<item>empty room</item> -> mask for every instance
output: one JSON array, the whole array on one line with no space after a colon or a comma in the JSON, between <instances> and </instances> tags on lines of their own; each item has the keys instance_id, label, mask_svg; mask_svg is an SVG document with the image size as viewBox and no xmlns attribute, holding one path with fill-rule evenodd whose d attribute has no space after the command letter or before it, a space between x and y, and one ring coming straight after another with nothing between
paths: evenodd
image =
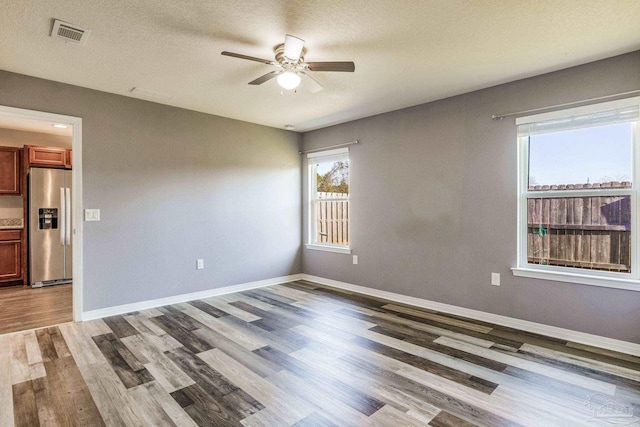
<instances>
[{"instance_id":1,"label":"empty room","mask_svg":"<svg viewBox=\"0 0 640 427\"><path fill-rule=\"evenodd\" d=\"M640 426L640 3L636 0L578 0L168 1L7 0L1 6L0 46L0 426Z\"/></svg>"}]
</instances>

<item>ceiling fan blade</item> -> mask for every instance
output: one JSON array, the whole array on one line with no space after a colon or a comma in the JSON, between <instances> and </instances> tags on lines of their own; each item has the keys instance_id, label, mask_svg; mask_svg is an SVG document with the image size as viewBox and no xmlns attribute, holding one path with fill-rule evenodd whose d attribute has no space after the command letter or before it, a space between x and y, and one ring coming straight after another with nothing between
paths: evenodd
<instances>
[{"instance_id":1,"label":"ceiling fan blade","mask_svg":"<svg viewBox=\"0 0 640 427\"><path fill-rule=\"evenodd\" d=\"M264 83L272 79L281 73L280 69L266 74L248 83L251 85L259 85Z\"/></svg>"},{"instance_id":2,"label":"ceiling fan blade","mask_svg":"<svg viewBox=\"0 0 640 427\"><path fill-rule=\"evenodd\" d=\"M355 68L355 64L352 62L309 62L307 63L309 71L318 71L347 72L354 72Z\"/></svg>"},{"instance_id":3,"label":"ceiling fan blade","mask_svg":"<svg viewBox=\"0 0 640 427\"><path fill-rule=\"evenodd\" d=\"M224 51L220 53L225 56L235 57L236 58L254 61L269 65L273 65L273 61L254 57L235 53L226 51Z\"/></svg>"},{"instance_id":4,"label":"ceiling fan blade","mask_svg":"<svg viewBox=\"0 0 640 427\"><path fill-rule=\"evenodd\" d=\"M302 52L304 45L304 40L287 34L285 35L285 39L283 55L288 59L294 62L298 61Z\"/></svg>"},{"instance_id":5,"label":"ceiling fan blade","mask_svg":"<svg viewBox=\"0 0 640 427\"><path fill-rule=\"evenodd\" d=\"M305 85L311 93L316 93L322 90L323 90L323 86L315 79L307 73L301 72L299 73L302 74L306 77L306 81Z\"/></svg>"}]
</instances>

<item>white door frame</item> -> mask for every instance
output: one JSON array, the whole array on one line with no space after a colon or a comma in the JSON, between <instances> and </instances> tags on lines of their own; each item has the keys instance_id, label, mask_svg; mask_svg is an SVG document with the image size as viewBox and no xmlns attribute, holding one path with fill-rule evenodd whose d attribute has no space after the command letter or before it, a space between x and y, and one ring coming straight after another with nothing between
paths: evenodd
<instances>
[{"instance_id":1,"label":"white door frame","mask_svg":"<svg viewBox=\"0 0 640 427\"><path fill-rule=\"evenodd\" d=\"M83 250L82 246L83 238L82 189L82 119L77 117L11 107L0 106L0 115L28 119L71 125L73 129L72 138L73 160L72 177L73 191L72 198L72 211L73 233L72 237L73 253L72 257L73 269L73 284L72 288L73 298L73 320L77 322L82 320L83 304ZM23 188L23 196L28 197L24 192Z\"/></svg>"}]
</instances>

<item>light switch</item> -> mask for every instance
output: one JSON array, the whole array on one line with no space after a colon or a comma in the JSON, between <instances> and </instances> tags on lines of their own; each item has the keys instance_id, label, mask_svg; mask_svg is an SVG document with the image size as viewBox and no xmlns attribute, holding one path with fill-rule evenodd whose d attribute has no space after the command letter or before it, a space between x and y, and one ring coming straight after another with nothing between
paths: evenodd
<instances>
[{"instance_id":1,"label":"light switch","mask_svg":"<svg viewBox=\"0 0 640 427\"><path fill-rule=\"evenodd\" d=\"M86 209L84 210L85 214L85 221L100 221L100 209Z\"/></svg>"}]
</instances>

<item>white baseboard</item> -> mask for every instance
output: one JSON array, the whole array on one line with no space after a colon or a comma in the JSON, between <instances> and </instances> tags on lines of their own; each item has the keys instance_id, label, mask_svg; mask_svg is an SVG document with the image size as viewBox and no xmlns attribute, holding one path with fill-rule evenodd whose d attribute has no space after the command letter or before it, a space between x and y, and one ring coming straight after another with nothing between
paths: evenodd
<instances>
[{"instance_id":1,"label":"white baseboard","mask_svg":"<svg viewBox=\"0 0 640 427\"><path fill-rule=\"evenodd\" d=\"M640 357L640 344L585 333L538 323L447 304L371 288L310 275L302 274L302 279L333 287L406 304L478 320L564 340L615 351Z\"/></svg>"},{"instance_id":2,"label":"white baseboard","mask_svg":"<svg viewBox=\"0 0 640 427\"><path fill-rule=\"evenodd\" d=\"M299 280L303 279L320 284L419 307L469 318L556 338L628 354L640 357L640 344L599 336L524 320L466 308L376 289L306 274L296 274L229 286L203 291L122 305L84 312L82 314L82 321L90 320L168 305L253 289Z\"/></svg>"},{"instance_id":3,"label":"white baseboard","mask_svg":"<svg viewBox=\"0 0 640 427\"><path fill-rule=\"evenodd\" d=\"M284 276L268 279L229 286L185 294L127 304L89 311L83 312L81 317L82 321L92 320L110 316L122 314L158 307L185 302L253 289L300 280L303 274L293 274L295 275Z\"/></svg>"}]
</instances>

